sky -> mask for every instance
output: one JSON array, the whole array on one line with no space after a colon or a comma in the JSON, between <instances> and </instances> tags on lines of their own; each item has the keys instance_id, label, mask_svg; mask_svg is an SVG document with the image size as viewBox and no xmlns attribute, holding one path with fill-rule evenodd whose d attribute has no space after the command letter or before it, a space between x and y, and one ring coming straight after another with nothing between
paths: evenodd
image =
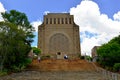
<instances>
[{"instance_id":1,"label":"sky","mask_svg":"<svg viewBox=\"0 0 120 80\"><path fill-rule=\"evenodd\" d=\"M120 4L119 6L120 0L0 0L0 13L2 12L9 11L13 9L24 13L26 14L31 24L35 27L36 31L33 33L37 36L34 39L34 43L33 41L32 46L37 46L37 39L38 25L40 25L42 23L43 19L43 15L45 15L48 13L61 13L66 12L64 13L69 13L72 15L74 15L74 22L78 25L79 25L80 30L81 46L81 54L85 55L83 54L91 55L91 49L95 46L99 46L105 43L106 43L114 37L119 35L120 33ZM0 14L0 21L2 21L3 20Z\"/></svg>"}]
</instances>

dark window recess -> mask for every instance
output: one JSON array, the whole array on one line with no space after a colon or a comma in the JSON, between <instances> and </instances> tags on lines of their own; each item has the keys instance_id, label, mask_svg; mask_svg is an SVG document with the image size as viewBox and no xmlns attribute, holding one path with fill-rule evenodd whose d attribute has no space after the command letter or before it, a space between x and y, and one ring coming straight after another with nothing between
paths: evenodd
<instances>
[{"instance_id":1,"label":"dark window recess","mask_svg":"<svg viewBox=\"0 0 120 80\"><path fill-rule=\"evenodd\" d=\"M60 24L60 18L58 18L58 24Z\"/></svg>"},{"instance_id":2,"label":"dark window recess","mask_svg":"<svg viewBox=\"0 0 120 80\"><path fill-rule=\"evenodd\" d=\"M54 18L54 24L56 24L56 18Z\"/></svg>"},{"instance_id":3,"label":"dark window recess","mask_svg":"<svg viewBox=\"0 0 120 80\"><path fill-rule=\"evenodd\" d=\"M66 17L65 19L65 23L68 24L67 19Z\"/></svg>"},{"instance_id":4,"label":"dark window recess","mask_svg":"<svg viewBox=\"0 0 120 80\"><path fill-rule=\"evenodd\" d=\"M50 24L52 24L52 18L50 18Z\"/></svg>"},{"instance_id":5,"label":"dark window recess","mask_svg":"<svg viewBox=\"0 0 120 80\"><path fill-rule=\"evenodd\" d=\"M71 18L69 18L69 24L71 24Z\"/></svg>"},{"instance_id":6,"label":"dark window recess","mask_svg":"<svg viewBox=\"0 0 120 80\"><path fill-rule=\"evenodd\" d=\"M61 53L59 52L57 52L57 55L61 55Z\"/></svg>"},{"instance_id":7,"label":"dark window recess","mask_svg":"<svg viewBox=\"0 0 120 80\"><path fill-rule=\"evenodd\" d=\"M48 18L46 18L46 24L48 24Z\"/></svg>"},{"instance_id":8,"label":"dark window recess","mask_svg":"<svg viewBox=\"0 0 120 80\"><path fill-rule=\"evenodd\" d=\"M64 19L62 17L62 24L64 24Z\"/></svg>"}]
</instances>

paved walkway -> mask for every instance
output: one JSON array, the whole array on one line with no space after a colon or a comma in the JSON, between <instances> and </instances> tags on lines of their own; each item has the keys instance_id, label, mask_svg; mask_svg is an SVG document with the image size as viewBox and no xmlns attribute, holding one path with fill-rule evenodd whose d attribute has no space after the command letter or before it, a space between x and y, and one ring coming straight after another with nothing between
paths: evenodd
<instances>
[{"instance_id":1,"label":"paved walkway","mask_svg":"<svg viewBox=\"0 0 120 80\"><path fill-rule=\"evenodd\" d=\"M0 77L0 80L106 80L102 78L102 74L98 73L95 66L90 62L88 62L84 60L74 59L76 60L55 60L49 59L51 60L43 60L39 63L37 60L33 60L33 63L29 66L28 71L24 71L19 73L13 73L13 74L2 77Z\"/></svg>"},{"instance_id":2,"label":"paved walkway","mask_svg":"<svg viewBox=\"0 0 120 80\"><path fill-rule=\"evenodd\" d=\"M97 72L89 72L87 71L88 72L81 71L83 72L77 71L69 71L71 72L67 71L68 72L63 71L45 72L31 71L23 71L25 72L15 73L14 73L10 75L2 77L0 77L0 80L105 80L101 77L103 76Z\"/></svg>"}]
</instances>

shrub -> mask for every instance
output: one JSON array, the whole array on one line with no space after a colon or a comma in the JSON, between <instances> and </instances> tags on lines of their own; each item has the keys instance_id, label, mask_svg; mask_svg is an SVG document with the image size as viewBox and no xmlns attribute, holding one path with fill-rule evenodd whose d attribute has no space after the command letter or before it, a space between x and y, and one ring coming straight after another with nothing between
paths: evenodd
<instances>
[{"instance_id":1,"label":"shrub","mask_svg":"<svg viewBox=\"0 0 120 80\"><path fill-rule=\"evenodd\" d=\"M44 59L50 59L50 55L46 55L41 57L42 61Z\"/></svg>"},{"instance_id":2,"label":"shrub","mask_svg":"<svg viewBox=\"0 0 120 80\"><path fill-rule=\"evenodd\" d=\"M85 56L80 56L80 59L85 59Z\"/></svg>"},{"instance_id":3,"label":"shrub","mask_svg":"<svg viewBox=\"0 0 120 80\"><path fill-rule=\"evenodd\" d=\"M24 62L20 63L17 65L12 65L11 67L11 71L14 72L19 72L25 69L32 61L32 59L30 58L26 58L25 60L24 58Z\"/></svg>"},{"instance_id":4,"label":"shrub","mask_svg":"<svg viewBox=\"0 0 120 80\"><path fill-rule=\"evenodd\" d=\"M4 76L8 74L7 73L8 71L4 69L3 71L0 71L0 76Z\"/></svg>"},{"instance_id":5,"label":"shrub","mask_svg":"<svg viewBox=\"0 0 120 80\"><path fill-rule=\"evenodd\" d=\"M115 63L113 67L113 70L118 72L119 70L120 72L120 63Z\"/></svg>"}]
</instances>

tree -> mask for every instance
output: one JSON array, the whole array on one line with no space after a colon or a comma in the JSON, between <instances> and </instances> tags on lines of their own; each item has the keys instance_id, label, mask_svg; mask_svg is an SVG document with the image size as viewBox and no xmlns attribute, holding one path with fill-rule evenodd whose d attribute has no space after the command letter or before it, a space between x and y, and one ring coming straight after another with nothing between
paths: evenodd
<instances>
[{"instance_id":1,"label":"tree","mask_svg":"<svg viewBox=\"0 0 120 80\"><path fill-rule=\"evenodd\" d=\"M105 68L105 66L108 67L112 67L116 64L114 63L120 63L120 36L119 36L117 37L116 37L111 40L107 43L102 45L97 51L97 52L99 56L99 60L100 64L102 64Z\"/></svg>"},{"instance_id":2,"label":"tree","mask_svg":"<svg viewBox=\"0 0 120 80\"><path fill-rule=\"evenodd\" d=\"M11 10L9 14L8 12L2 13L2 14L4 21L5 22L0 22L0 57L2 58L1 61L1 71L4 67L5 68L12 70L16 69L17 70L21 70L21 68L23 68L31 61L28 58L28 54L31 49L31 42L33 41L32 38L34 37L33 33L34 29L33 28L30 24L28 20L26 15L23 13L13 10Z\"/></svg>"},{"instance_id":3,"label":"tree","mask_svg":"<svg viewBox=\"0 0 120 80\"><path fill-rule=\"evenodd\" d=\"M19 12L15 10L12 10L9 12L2 13L2 16L5 22L9 22L14 24L18 26L15 26L19 29L24 31L24 35L22 36L26 36L25 37L24 41L29 45L32 43L30 42L33 42L34 35L33 34L34 29L30 24L30 23L27 18L27 16L23 13Z\"/></svg>"},{"instance_id":4,"label":"tree","mask_svg":"<svg viewBox=\"0 0 120 80\"><path fill-rule=\"evenodd\" d=\"M0 22L0 55L2 59L1 60L1 69L2 71L3 67L10 65L15 62L17 58L16 58L15 54L16 55L18 54L15 52L19 52L15 49L17 49L16 45L17 47L19 43L21 40L21 36L22 38L21 33L24 33L22 31L17 29L16 25L10 23L4 22Z\"/></svg>"},{"instance_id":5,"label":"tree","mask_svg":"<svg viewBox=\"0 0 120 80\"><path fill-rule=\"evenodd\" d=\"M33 52L34 53L37 55L38 55L42 52L41 51L39 48L33 47L32 46Z\"/></svg>"}]
</instances>

